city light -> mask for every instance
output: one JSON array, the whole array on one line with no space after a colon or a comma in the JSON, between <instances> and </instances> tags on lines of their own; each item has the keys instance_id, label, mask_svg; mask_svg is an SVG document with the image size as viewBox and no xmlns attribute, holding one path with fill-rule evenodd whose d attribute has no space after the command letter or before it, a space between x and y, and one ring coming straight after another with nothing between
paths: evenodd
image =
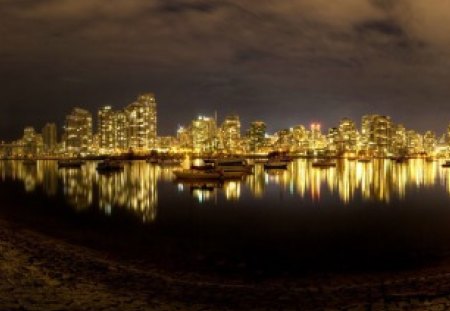
<instances>
[{"instance_id":1,"label":"city light","mask_svg":"<svg viewBox=\"0 0 450 311\"><path fill-rule=\"evenodd\" d=\"M322 125L318 122L311 123L309 129L300 124L268 134L266 122L260 120L251 122L245 134L241 135L241 124L239 115L226 116L220 126L217 121L217 116L200 115L186 126L179 125L174 136L157 136L157 106L153 92L138 96L137 100L121 110L115 110L110 106L105 106L99 109L95 132L92 114L88 111L80 108L75 108L67 115L60 140L58 141L56 123L47 123L39 134L33 127L25 127L23 137L10 143L1 143L0 148L0 158L54 158L131 155L146 156L156 153L190 154L203 155L266 155L275 151L299 156L312 157L367 158L437 157L448 158L450 154L450 127L440 136L430 130L422 134L403 125L394 123L390 117L376 114L362 116L360 129L357 128L356 123L348 118L342 118L336 127L329 128L327 132L323 132Z\"/></svg>"}]
</instances>

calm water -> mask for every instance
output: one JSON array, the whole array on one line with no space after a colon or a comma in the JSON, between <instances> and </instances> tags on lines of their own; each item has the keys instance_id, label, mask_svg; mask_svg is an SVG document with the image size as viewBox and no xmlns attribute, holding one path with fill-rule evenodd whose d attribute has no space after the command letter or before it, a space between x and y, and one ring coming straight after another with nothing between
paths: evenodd
<instances>
[{"instance_id":1,"label":"calm water","mask_svg":"<svg viewBox=\"0 0 450 311\"><path fill-rule=\"evenodd\" d=\"M290 164L287 170L266 172L260 164L256 164L254 172L240 181L227 181L223 183L192 184L179 182L174 179L173 168L162 167L141 161L127 163L123 172L103 176L96 172L96 162L89 162L80 170L58 169L56 161L38 161L37 165L24 165L22 161L0 161L0 195L2 199L1 212L6 210L17 219L28 218L28 224L54 227L56 232L71 232L76 238L101 244L105 241L113 246L135 244L140 257L147 251L155 260L155 254L161 257L161 262L177 258L190 269L199 265L211 266L213 271L217 270L216 262L227 262L231 268L262 266L268 269L310 270L316 265L321 269L335 265L336 269L377 264L403 266L408 263L426 260L450 252L450 169L442 168L440 162L429 163L420 159L411 160L406 164L399 164L389 160L375 160L370 163L343 160L334 168L323 169L311 168L311 160L299 159ZM199 258L206 258L202 264L198 263ZM97 232L102 232L101 238L96 238Z\"/></svg>"},{"instance_id":2,"label":"calm water","mask_svg":"<svg viewBox=\"0 0 450 311\"><path fill-rule=\"evenodd\" d=\"M326 206L357 207L366 204L376 204L380 206L419 204L428 205L432 202L444 205L450 203L450 169L442 168L439 162L427 162L421 159L410 160L408 164L399 164L389 160L375 160L370 163L343 160L338 162L337 168L320 169L311 167L311 160L299 159L290 164L287 170L265 171L261 164L256 164L253 174L246 177L241 181L185 183L175 180L172 171L177 168L164 167L139 161L127 163L123 172L106 175L96 173L96 162L89 162L81 169L58 169L56 161L38 161L37 165L24 165L22 161L0 161L0 182L5 183L14 181L21 183L27 193L42 191L49 197L63 195L68 205L77 210L99 208L106 215L110 215L118 209L126 209L139 216L142 222L152 222L156 220L160 209L176 206L180 209L194 206L200 208L236 208L254 206L263 206L269 208L311 209Z\"/></svg>"}]
</instances>

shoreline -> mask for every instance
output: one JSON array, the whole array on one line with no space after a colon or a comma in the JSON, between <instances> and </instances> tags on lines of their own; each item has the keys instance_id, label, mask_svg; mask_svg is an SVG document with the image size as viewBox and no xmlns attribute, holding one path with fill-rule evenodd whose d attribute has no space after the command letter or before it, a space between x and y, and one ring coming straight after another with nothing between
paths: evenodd
<instances>
[{"instance_id":1,"label":"shoreline","mask_svg":"<svg viewBox=\"0 0 450 311\"><path fill-rule=\"evenodd\" d=\"M288 278L248 282L237 282L232 280L203 277L199 275L174 271L170 272L136 262L120 260L103 251L97 251L38 233L16 224L0 219L0 274L3 276L0 281L0 310L58 310L94 310L108 308L127 310L236 310L304 308L308 310L319 310L325 308L333 310L356 310L381 307L387 310L395 309L400 307L426 309L441 307L445 309L450 307L450 266L448 262L443 262L438 266L393 273L381 273L315 276L297 280L293 280Z\"/></svg>"}]
</instances>

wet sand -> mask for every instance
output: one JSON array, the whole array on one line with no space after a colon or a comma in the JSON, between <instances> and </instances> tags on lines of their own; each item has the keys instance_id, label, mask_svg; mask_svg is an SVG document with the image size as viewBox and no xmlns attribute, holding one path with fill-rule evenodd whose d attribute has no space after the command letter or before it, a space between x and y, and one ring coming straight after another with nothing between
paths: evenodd
<instances>
[{"instance_id":1,"label":"wet sand","mask_svg":"<svg viewBox=\"0 0 450 311\"><path fill-rule=\"evenodd\" d=\"M286 277L251 281L236 280L163 270L137 261L120 260L110 255L38 233L2 220L0 220L0 310L324 310L445 310L450 308L450 264L444 261L438 265L399 273L339 274L311 276L299 279Z\"/></svg>"}]
</instances>

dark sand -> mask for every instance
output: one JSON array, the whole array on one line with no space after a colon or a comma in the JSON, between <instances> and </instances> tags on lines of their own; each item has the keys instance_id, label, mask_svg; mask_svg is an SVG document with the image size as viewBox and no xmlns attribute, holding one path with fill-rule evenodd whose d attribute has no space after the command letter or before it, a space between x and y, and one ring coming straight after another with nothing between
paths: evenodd
<instances>
[{"instance_id":1,"label":"dark sand","mask_svg":"<svg viewBox=\"0 0 450 311\"><path fill-rule=\"evenodd\" d=\"M0 310L324 310L450 310L450 265L443 260L439 265L399 273L339 274L311 276L303 278L283 278L248 281L227 279L163 270L136 262L121 260L110 256L105 252L99 252L44 235L1 220L0 227Z\"/></svg>"}]
</instances>

